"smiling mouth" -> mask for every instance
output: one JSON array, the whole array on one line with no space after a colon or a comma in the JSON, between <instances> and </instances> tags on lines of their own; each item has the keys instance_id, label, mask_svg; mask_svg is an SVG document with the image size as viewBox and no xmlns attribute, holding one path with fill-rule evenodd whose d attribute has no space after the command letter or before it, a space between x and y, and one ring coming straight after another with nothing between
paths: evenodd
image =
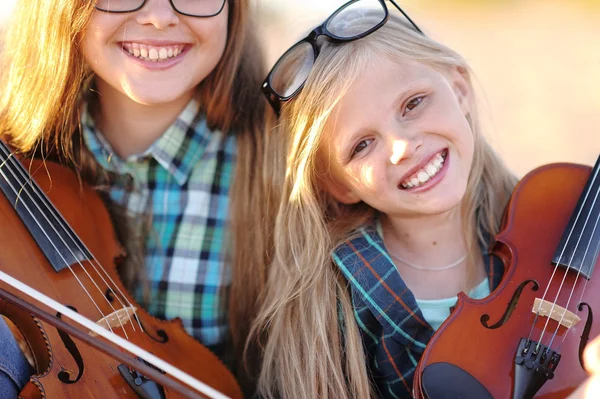
<instances>
[{"instance_id":1,"label":"smiling mouth","mask_svg":"<svg viewBox=\"0 0 600 399\"><path fill-rule=\"evenodd\" d=\"M122 43L122 49L132 56L144 61L155 62L161 62L169 60L178 56L185 50L186 45L184 44L164 46L153 46L137 43Z\"/></svg>"},{"instance_id":2,"label":"smiling mouth","mask_svg":"<svg viewBox=\"0 0 600 399\"><path fill-rule=\"evenodd\" d=\"M422 168L417 171L409 177L400 183L399 188L404 189L410 189L418 187L424 184L434 177L440 172L443 167L445 161L449 150L445 149L433 156L429 163Z\"/></svg>"}]
</instances>

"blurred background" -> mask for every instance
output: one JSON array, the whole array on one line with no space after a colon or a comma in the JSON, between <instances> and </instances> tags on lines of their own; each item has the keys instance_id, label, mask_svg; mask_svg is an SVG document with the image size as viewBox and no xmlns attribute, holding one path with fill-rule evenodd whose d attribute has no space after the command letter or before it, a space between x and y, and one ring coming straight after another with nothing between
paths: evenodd
<instances>
[{"instance_id":1,"label":"blurred background","mask_svg":"<svg viewBox=\"0 0 600 399\"><path fill-rule=\"evenodd\" d=\"M592 165L600 153L600 0L399 0L399 3L428 35L452 47L465 57L473 69L481 91L481 103L488 138L501 154L511 169L520 176L535 167L546 163L564 161ZM267 51L267 60L270 67L282 53L346 0L252 0L256 8L260 29ZM8 18L15 0L0 0L0 24Z\"/></svg>"}]
</instances>

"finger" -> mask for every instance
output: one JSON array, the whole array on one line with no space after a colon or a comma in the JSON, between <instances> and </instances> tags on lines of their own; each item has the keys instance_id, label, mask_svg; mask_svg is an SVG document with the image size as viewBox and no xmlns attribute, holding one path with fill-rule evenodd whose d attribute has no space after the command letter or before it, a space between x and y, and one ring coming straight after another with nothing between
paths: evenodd
<instances>
[{"instance_id":1,"label":"finger","mask_svg":"<svg viewBox=\"0 0 600 399\"><path fill-rule=\"evenodd\" d=\"M567 399L597 399L600 395L600 378L592 376L583 382L571 395L569 395Z\"/></svg>"},{"instance_id":2,"label":"finger","mask_svg":"<svg viewBox=\"0 0 600 399\"><path fill-rule=\"evenodd\" d=\"M600 374L600 336L598 336L587 345L584 350L583 357L585 367L587 371L591 374Z\"/></svg>"}]
</instances>

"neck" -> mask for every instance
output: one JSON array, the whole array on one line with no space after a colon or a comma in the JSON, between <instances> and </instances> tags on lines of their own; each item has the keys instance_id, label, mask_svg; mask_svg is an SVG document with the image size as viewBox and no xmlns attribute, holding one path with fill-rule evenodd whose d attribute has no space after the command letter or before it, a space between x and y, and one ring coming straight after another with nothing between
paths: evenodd
<instances>
[{"instance_id":1,"label":"neck","mask_svg":"<svg viewBox=\"0 0 600 399\"><path fill-rule=\"evenodd\" d=\"M97 86L99 93L99 109L94 115L95 123L118 156L124 159L131 155L141 153L148 149L167 129L176 119L191 99L193 92L170 103L145 105L138 103L122 93L115 90L100 79L97 79Z\"/></svg>"},{"instance_id":2,"label":"neck","mask_svg":"<svg viewBox=\"0 0 600 399\"><path fill-rule=\"evenodd\" d=\"M421 265L430 265L432 269L452 263L466 254L467 248L464 238L460 207L457 207L443 214L409 218L390 217L384 214L381 220L386 245L390 251L413 263Z\"/></svg>"}]
</instances>

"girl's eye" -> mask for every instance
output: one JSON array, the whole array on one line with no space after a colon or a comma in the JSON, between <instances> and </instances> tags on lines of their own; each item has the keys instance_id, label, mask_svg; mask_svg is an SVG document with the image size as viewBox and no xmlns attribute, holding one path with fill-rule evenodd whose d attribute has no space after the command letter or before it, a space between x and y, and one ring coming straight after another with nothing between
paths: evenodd
<instances>
[{"instance_id":1,"label":"girl's eye","mask_svg":"<svg viewBox=\"0 0 600 399\"><path fill-rule=\"evenodd\" d=\"M410 100L406 105L406 109L405 114L415 109L416 108L423 102L424 98L423 96L419 96Z\"/></svg>"},{"instance_id":2,"label":"girl's eye","mask_svg":"<svg viewBox=\"0 0 600 399\"><path fill-rule=\"evenodd\" d=\"M354 148L352 152L351 157L353 157L368 147L373 140L374 139L367 139L359 142Z\"/></svg>"}]
</instances>

